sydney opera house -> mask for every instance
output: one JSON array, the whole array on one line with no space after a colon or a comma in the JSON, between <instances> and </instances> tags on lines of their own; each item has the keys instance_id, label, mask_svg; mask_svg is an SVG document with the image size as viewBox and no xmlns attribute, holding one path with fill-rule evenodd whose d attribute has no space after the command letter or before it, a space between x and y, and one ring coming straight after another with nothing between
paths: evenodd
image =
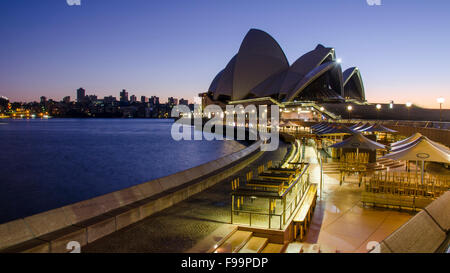
<instances>
[{"instance_id":1,"label":"sydney opera house","mask_svg":"<svg viewBox=\"0 0 450 273\"><path fill-rule=\"evenodd\" d=\"M251 29L246 35L237 53L213 79L207 91L200 94L203 105L215 104L223 106L230 104L267 104L277 104L284 110L281 118L305 121L337 120L348 119L371 120L432 121L449 121L449 110L429 109L414 105L393 103L395 98L386 98L385 103L375 104L367 101L363 82L360 70L356 67L342 68L340 60L336 55L335 49L319 44L312 50L299 57L294 63L290 64L279 44L266 32L256 29Z\"/></svg>"},{"instance_id":2,"label":"sydney opera house","mask_svg":"<svg viewBox=\"0 0 450 273\"><path fill-rule=\"evenodd\" d=\"M349 100L359 103L365 103L364 85L358 67L350 67L343 71L334 48L326 47L320 44L314 49L297 59L294 63L290 65L281 47L270 35L263 31L252 28L245 37L238 52L228 63L223 70L219 72L212 82L207 93L203 94L207 99L209 103L216 102L226 103L232 101L246 100L257 98L271 98L279 102L313 101L318 102L344 102Z\"/></svg>"}]
</instances>

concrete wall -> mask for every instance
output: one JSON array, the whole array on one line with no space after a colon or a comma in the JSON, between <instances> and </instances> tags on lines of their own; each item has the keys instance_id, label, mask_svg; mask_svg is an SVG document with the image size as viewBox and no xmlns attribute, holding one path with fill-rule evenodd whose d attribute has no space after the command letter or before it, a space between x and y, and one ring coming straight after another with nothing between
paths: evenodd
<instances>
[{"instance_id":1,"label":"concrete wall","mask_svg":"<svg viewBox=\"0 0 450 273\"><path fill-rule=\"evenodd\" d=\"M381 252L388 253L432 253L438 250L446 240L447 234L449 233L450 223L450 215L449 211L450 203L450 192L447 192L441 196L412 218L388 237L381 243Z\"/></svg>"},{"instance_id":2,"label":"concrete wall","mask_svg":"<svg viewBox=\"0 0 450 273\"><path fill-rule=\"evenodd\" d=\"M65 248L67 243L72 240L77 241L84 245L138 221L181 201L203 190L232 175L243 168L262 154L258 149L262 143L258 141L252 145L242 150L196 167L125 189L31 216L5 223L0 225L0 250L4 252L68 252Z\"/></svg>"}]
</instances>

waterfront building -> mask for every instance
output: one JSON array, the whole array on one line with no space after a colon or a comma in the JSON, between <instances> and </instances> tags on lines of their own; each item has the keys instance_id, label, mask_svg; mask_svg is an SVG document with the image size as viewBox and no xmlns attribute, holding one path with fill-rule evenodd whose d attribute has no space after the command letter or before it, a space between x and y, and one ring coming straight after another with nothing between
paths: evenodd
<instances>
[{"instance_id":1,"label":"waterfront building","mask_svg":"<svg viewBox=\"0 0 450 273\"><path fill-rule=\"evenodd\" d=\"M117 102L116 97L110 96L106 96L105 98L104 96L103 103L106 104L112 104L116 102Z\"/></svg>"},{"instance_id":2,"label":"waterfront building","mask_svg":"<svg viewBox=\"0 0 450 273\"><path fill-rule=\"evenodd\" d=\"M81 88L80 88L78 89L77 90L77 102L79 102L79 103L83 101L86 95L85 89Z\"/></svg>"},{"instance_id":3,"label":"waterfront building","mask_svg":"<svg viewBox=\"0 0 450 273\"><path fill-rule=\"evenodd\" d=\"M276 104L282 109L281 118L288 120L310 121L354 119L381 120L450 121L450 110L429 109L422 108L412 104L396 104L392 101L388 104L374 104L367 101L361 72L356 66L343 69L335 49L319 44L312 50L303 55L290 65L279 44L266 32L256 29L251 29L244 38L238 51L225 67L215 76L206 92L199 94L203 105L216 104L221 106L232 105L264 104L268 105Z\"/></svg>"},{"instance_id":4,"label":"waterfront building","mask_svg":"<svg viewBox=\"0 0 450 273\"><path fill-rule=\"evenodd\" d=\"M69 104L70 102L70 96L65 96L62 101L63 101L63 103Z\"/></svg>"},{"instance_id":5,"label":"waterfront building","mask_svg":"<svg viewBox=\"0 0 450 273\"><path fill-rule=\"evenodd\" d=\"M147 103L148 102L148 98L145 96L141 96L141 102L143 103Z\"/></svg>"},{"instance_id":6,"label":"waterfront building","mask_svg":"<svg viewBox=\"0 0 450 273\"><path fill-rule=\"evenodd\" d=\"M160 104L159 99L159 97L155 96L151 96L149 100L149 103L152 105L158 105Z\"/></svg>"},{"instance_id":7,"label":"waterfront building","mask_svg":"<svg viewBox=\"0 0 450 273\"><path fill-rule=\"evenodd\" d=\"M182 97L179 101L180 106L181 105L185 105L188 106L189 105L188 100L186 100L183 98Z\"/></svg>"},{"instance_id":8,"label":"waterfront building","mask_svg":"<svg viewBox=\"0 0 450 273\"><path fill-rule=\"evenodd\" d=\"M130 98L130 102L133 103L137 102L137 97L135 95L131 95Z\"/></svg>"},{"instance_id":9,"label":"waterfront building","mask_svg":"<svg viewBox=\"0 0 450 273\"><path fill-rule=\"evenodd\" d=\"M168 98L168 103L169 107L174 107L172 106L178 105L178 99L171 97Z\"/></svg>"},{"instance_id":10,"label":"waterfront building","mask_svg":"<svg viewBox=\"0 0 450 273\"><path fill-rule=\"evenodd\" d=\"M129 101L128 97L128 93L124 88L120 93L120 102L127 102Z\"/></svg>"}]
</instances>

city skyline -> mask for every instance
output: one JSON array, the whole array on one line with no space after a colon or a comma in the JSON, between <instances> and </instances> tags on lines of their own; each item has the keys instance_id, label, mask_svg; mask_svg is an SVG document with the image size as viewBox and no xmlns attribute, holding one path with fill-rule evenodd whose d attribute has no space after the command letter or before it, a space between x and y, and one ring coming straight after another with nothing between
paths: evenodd
<instances>
[{"instance_id":1,"label":"city skyline","mask_svg":"<svg viewBox=\"0 0 450 273\"><path fill-rule=\"evenodd\" d=\"M250 28L264 29L271 33L284 49L290 65L301 52L307 52L320 43L333 47L342 58L342 65L344 69L356 64L362 71L368 102L387 102L404 103L408 101L423 107L438 108L437 98L447 96L450 80L446 77L448 70L445 64L450 58L450 54L446 48L450 38L443 34L450 25L444 14L450 4L444 1L435 1L431 4L420 1L383 1L381 6L370 6L364 1L340 1L336 3L328 1L288 1L279 6L275 1L241 2L231 1L210 3L200 0L187 3L180 1L157 2L143 1L108 1L108 5L88 0L82 1L81 6L68 6L64 0L58 0L41 2L20 0L6 2L0 12L1 20L0 33L5 42L0 45L0 57L4 60L0 65L0 95L6 96L12 101L39 101L40 95L60 100L81 86L101 98L126 89L138 97L154 95L163 98L170 96L187 98L190 102L199 93L206 91L214 75L235 52L241 40ZM448 102L442 106L448 109Z\"/></svg>"}]
</instances>

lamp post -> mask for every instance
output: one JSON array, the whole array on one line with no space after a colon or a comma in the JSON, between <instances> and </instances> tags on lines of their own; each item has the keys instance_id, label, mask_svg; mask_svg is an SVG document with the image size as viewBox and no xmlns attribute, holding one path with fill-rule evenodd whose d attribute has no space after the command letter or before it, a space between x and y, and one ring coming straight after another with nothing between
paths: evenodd
<instances>
[{"instance_id":1,"label":"lamp post","mask_svg":"<svg viewBox=\"0 0 450 273\"><path fill-rule=\"evenodd\" d=\"M406 102L406 106L408 111L408 120L410 120L410 108L412 105L412 103L410 102Z\"/></svg>"},{"instance_id":2,"label":"lamp post","mask_svg":"<svg viewBox=\"0 0 450 273\"><path fill-rule=\"evenodd\" d=\"M446 100L442 97L441 97L437 99L437 101L440 105L440 122L442 122L442 105L445 101Z\"/></svg>"},{"instance_id":3,"label":"lamp post","mask_svg":"<svg viewBox=\"0 0 450 273\"><path fill-rule=\"evenodd\" d=\"M377 113L377 121L379 118L379 114L381 107L381 105L379 104L376 105Z\"/></svg>"},{"instance_id":4,"label":"lamp post","mask_svg":"<svg viewBox=\"0 0 450 273\"><path fill-rule=\"evenodd\" d=\"M350 114L352 110L353 107L350 105L347 107L348 113L348 118L350 122Z\"/></svg>"}]
</instances>

